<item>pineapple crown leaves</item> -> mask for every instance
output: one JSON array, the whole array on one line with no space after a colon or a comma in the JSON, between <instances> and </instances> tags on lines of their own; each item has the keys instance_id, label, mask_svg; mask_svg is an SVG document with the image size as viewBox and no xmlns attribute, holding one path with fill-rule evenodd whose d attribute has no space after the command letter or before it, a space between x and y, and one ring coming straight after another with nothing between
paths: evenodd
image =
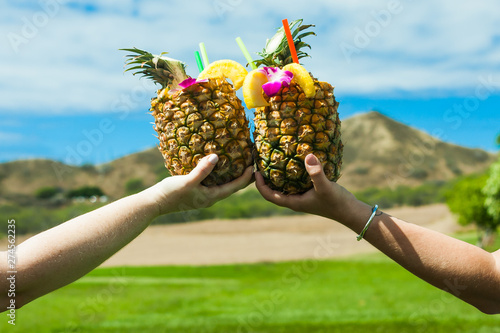
<instances>
[{"instance_id":1,"label":"pineapple crown leaves","mask_svg":"<svg viewBox=\"0 0 500 333\"><path fill-rule=\"evenodd\" d=\"M267 39L265 47L262 52L256 53L263 59L256 60L255 63L258 66L262 65L267 66L273 66L282 67L293 62L290 50L288 44L285 32L283 27L280 27L275 35L271 39ZM315 25L302 25L303 19L299 19L294 21L289 24L296 50L298 59L310 56L302 50L300 50L306 47L311 49L310 45L302 41L302 38L312 35L317 35L312 31L301 32Z\"/></svg>"},{"instance_id":2,"label":"pineapple crown leaves","mask_svg":"<svg viewBox=\"0 0 500 333\"><path fill-rule=\"evenodd\" d=\"M163 56L168 52L164 52L159 55L154 55L146 51L135 48L131 49L119 49L133 53L125 56L129 60L125 62L125 67L129 67L125 71L133 71L133 75L142 74L142 77L146 77L161 85L163 89L167 87L171 89L176 87L177 85L188 77L185 71L186 65L181 61Z\"/></svg>"}]
</instances>

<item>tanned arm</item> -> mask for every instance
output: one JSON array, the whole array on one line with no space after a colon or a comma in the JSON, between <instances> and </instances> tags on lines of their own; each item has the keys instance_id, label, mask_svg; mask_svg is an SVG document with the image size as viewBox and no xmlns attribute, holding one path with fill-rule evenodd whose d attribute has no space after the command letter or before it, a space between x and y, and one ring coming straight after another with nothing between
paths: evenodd
<instances>
[{"instance_id":1,"label":"tanned arm","mask_svg":"<svg viewBox=\"0 0 500 333\"><path fill-rule=\"evenodd\" d=\"M473 245L402 220L379 211L363 238L382 252L413 274L433 285L452 294L477 308L484 313L493 314L500 313L500 251L490 253ZM272 190L266 186L261 175L256 173L257 188L266 199L279 205L303 212L319 215L338 221L359 234L364 227L372 212L372 207L358 200L343 187L327 179L317 158L309 154L306 158L306 168L314 183L314 188L301 195L288 196Z\"/></svg>"}]
</instances>

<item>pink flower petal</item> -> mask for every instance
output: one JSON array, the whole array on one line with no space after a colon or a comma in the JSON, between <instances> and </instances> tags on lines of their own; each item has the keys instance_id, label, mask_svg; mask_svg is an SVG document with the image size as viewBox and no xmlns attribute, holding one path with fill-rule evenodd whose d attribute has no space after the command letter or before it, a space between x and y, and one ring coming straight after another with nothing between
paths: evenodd
<instances>
[{"instance_id":1,"label":"pink flower petal","mask_svg":"<svg viewBox=\"0 0 500 333\"><path fill-rule=\"evenodd\" d=\"M178 84L181 88L186 88L196 83L196 79L189 77L191 78L188 78Z\"/></svg>"},{"instance_id":2,"label":"pink flower petal","mask_svg":"<svg viewBox=\"0 0 500 333\"><path fill-rule=\"evenodd\" d=\"M271 81L262 85L262 89L263 89L267 96L273 96L278 93L282 86L282 82L274 81L275 82Z\"/></svg>"},{"instance_id":3,"label":"pink flower petal","mask_svg":"<svg viewBox=\"0 0 500 333\"><path fill-rule=\"evenodd\" d=\"M197 83L204 82L208 82L208 79L205 79L197 80L193 78L190 77L186 79L178 84L181 88L186 88Z\"/></svg>"},{"instance_id":4,"label":"pink flower petal","mask_svg":"<svg viewBox=\"0 0 500 333\"><path fill-rule=\"evenodd\" d=\"M258 70L263 73L267 76L268 80L262 87L267 96L274 96L278 92L284 84L285 87L289 85L293 77L293 73L289 71L284 71L276 67L264 67Z\"/></svg>"}]
</instances>

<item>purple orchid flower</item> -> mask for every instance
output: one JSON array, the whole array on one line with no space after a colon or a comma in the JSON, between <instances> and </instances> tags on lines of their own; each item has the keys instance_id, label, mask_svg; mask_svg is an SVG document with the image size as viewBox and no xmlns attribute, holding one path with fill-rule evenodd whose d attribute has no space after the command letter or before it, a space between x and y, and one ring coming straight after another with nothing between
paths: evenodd
<instances>
[{"instance_id":1,"label":"purple orchid flower","mask_svg":"<svg viewBox=\"0 0 500 333\"><path fill-rule=\"evenodd\" d=\"M287 86L289 85L293 77L293 73L289 71L284 71L277 67L264 67L258 70L267 75L268 82L262 85L262 87L267 96L271 97L278 93L282 86L282 85Z\"/></svg>"}]
</instances>

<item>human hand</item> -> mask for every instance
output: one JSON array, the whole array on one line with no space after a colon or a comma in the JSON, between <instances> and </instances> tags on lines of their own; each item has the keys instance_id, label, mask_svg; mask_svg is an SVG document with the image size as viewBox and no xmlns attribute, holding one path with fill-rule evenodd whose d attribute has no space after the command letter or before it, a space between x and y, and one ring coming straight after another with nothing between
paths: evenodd
<instances>
[{"instance_id":1,"label":"human hand","mask_svg":"<svg viewBox=\"0 0 500 333\"><path fill-rule=\"evenodd\" d=\"M218 201L225 198L243 188L253 182L253 166L248 167L240 177L228 183L218 186L214 186L208 187L200 184L210 173L218 162L218 155L212 154L201 159L196 167L187 175L168 177L147 190L159 207L159 215L180 211L209 207Z\"/></svg>"},{"instance_id":2,"label":"human hand","mask_svg":"<svg viewBox=\"0 0 500 333\"><path fill-rule=\"evenodd\" d=\"M255 172L256 183L256 187L265 199L280 206L287 207L296 211L309 213L322 216L342 222L348 213L349 204L357 199L351 193L341 186L334 182L328 180L318 159L312 154L308 154L305 159L305 163L306 169L312 180L314 187L305 193L297 195L287 195L271 189L266 185L262 176L259 172Z\"/></svg>"}]
</instances>

